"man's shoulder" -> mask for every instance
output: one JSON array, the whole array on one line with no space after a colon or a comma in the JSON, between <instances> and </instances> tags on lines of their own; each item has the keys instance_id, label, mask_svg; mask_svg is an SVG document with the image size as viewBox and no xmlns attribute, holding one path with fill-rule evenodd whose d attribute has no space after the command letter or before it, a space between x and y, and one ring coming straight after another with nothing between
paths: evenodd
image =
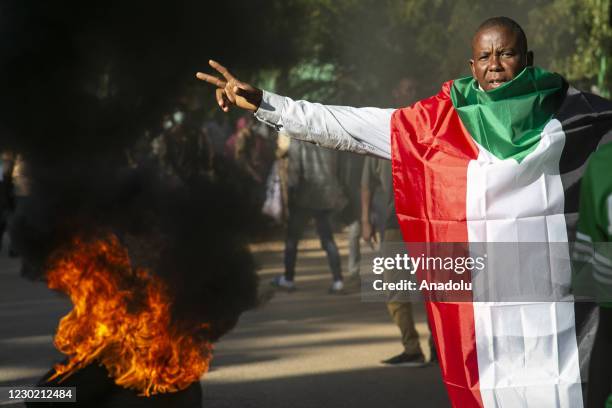
<instances>
[{"instance_id":1,"label":"man's shoulder","mask_svg":"<svg viewBox=\"0 0 612 408\"><path fill-rule=\"evenodd\" d=\"M561 108L571 108L592 113L612 113L612 101L596 94L580 90L569 85L567 89L565 100Z\"/></svg>"},{"instance_id":2,"label":"man's shoulder","mask_svg":"<svg viewBox=\"0 0 612 408\"><path fill-rule=\"evenodd\" d=\"M568 86L565 97L558 110L553 117L560 122L563 129L567 135L573 134L574 136L567 139L566 143L571 143L574 149L580 149L583 142L589 141L591 147L589 152L592 152L597 145L603 145L612 141L612 101L592 93L581 91L571 86ZM583 148L583 151L588 151Z\"/></svg>"}]
</instances>

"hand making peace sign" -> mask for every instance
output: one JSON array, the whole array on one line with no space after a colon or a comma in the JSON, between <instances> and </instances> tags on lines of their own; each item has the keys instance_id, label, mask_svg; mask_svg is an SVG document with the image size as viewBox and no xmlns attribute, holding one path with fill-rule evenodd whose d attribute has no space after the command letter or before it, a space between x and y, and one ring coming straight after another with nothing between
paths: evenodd
<instances>
[{"instance_id":1,"label":"hand making peace sign","mask_svg":"<svg viewBox=\"0 0 612 408\"><path fill-rule=\"evenodd\" d=\"M219 105L224 112L228 112L231 104L247 110L256 111L259 107L261 103L263 92L259 89L238 80L223 66L215 61L209 59L209 65L221 74L224 79L200 72L196 72L196 78L207 82L213 85L217 86L216 93L216 98Z\"/></svg>"}]
</instances>

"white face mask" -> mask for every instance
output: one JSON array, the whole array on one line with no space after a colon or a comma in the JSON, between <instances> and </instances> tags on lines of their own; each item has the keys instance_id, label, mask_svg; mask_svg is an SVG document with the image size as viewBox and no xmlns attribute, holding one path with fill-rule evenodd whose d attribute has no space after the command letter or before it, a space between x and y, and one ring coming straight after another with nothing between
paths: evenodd
<instances>
[{"instance_id":1,"label":"white face mask","mask_svg":"<svg viewBox=\"0 0 612 408\"><path fill-rule=\"evenodd\" d=\"M173 115L173 117L172 117L175 124L179 124L180 126L184 120L185 115L184 113L180 111L176 111Z\"/></svg>"},{"instance_id":2,"label":"white face mask","mask_svg":"<svg viewBox=\"0 0 612 408\"><path fill-rule=\"evenodd\" d=\"M164 130L168 130L173 127L173 123L172 120L168 119L164 121L162 125Z\"/></svg>"}]
</instances>

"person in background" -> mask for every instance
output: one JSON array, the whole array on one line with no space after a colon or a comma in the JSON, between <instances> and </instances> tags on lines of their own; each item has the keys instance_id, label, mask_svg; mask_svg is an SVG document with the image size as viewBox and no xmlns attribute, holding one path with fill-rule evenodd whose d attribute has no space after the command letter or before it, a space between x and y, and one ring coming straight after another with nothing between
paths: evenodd
<instances>
[{"instance_id":1,"label":"person in background","mask_svg":"<svg viewBox=\"0 0 612 408\"><path fill-rule=\"evenodd\" d=\"M577 261L576 265L582 265L579 274L574 276L574 293L577 293L577 279L583 281L588 280L592 287L587 294L596 298L600 306L599 324L593 352L603 358L591 359L589 370L589 406L612 408L612 370L609 365L612 358L612 145L607 145L600 148L590 158L580 186L579 216L573 257Z\"/></svg>"},{"instance_id":2,"label":"person in background","mask_svg":"<svg viewBox=\"0 0 612 408\"><path fill-rule=\"evenodd\" d=\"M365 241L371 243L376 241L376 231L371 218L371 207L375 190L380 190L382 197L381 243L401 243L403 239L395 209L392 169L391 162L372 157L367 157L364 164L361 184L362 204L362 236ZM402 353L381 362L384 364L394 366L421 366L426 362L419 343L419 335L415 327L411 302L404 299L396 299L390 296L386 304L390 317L400 330L402 344L404 349ZM401 78L392 92L392 96L395 106L408 106L416 100L416 82L410 78ZM385 252L385 245L380 245L384 256L394 256ZM435 361L435 354L434 347L431 347L432 360Z\"/></svg>"},{"instance_id":3,"label":"person in background","mask_svg":"<svg viewBox=\"0 0 612 408\"><path fill-rule=\"evenodd\" d=\"M359 278L360 274L361 250L360 251L361 231L361 182L364 160L363 156L349 153L339 152L340 168L340 178L345 194L348 199L348 203L341 214L342 221L348 225L348 243L349 247L348 262L348 279L354 279Z\"/></svg>"},{"instance_id":4,"label":"person in background","mask_svg":"<svg viewBox=\"0 0 612 408\"><path fill-rule=\"evenodd\" d=\"M281 219L284 224L287 224L289 213L289 160L288 158L289 154L290 138L281 132L279 132L277 137L275 153L279 176L280 180L282 205L282 212Z\"/></svg>"},{"instance_id":5,"label":"person in background","mask_svg":"<svg viewBox=\"0 0 612 408\"><path fill-rule=\"evenodd\" d=\"M205 121L201 129L208 134L212 147L214 156L223 156L226 141L231 136L231 129L228 123L227 117L221 116L216 117L216 118Z\"/></svg>"},{"instance_id":6,"label":"person in background","mask_svg":"<svg viewBox=\"0 0 612 408\"><path fill-rule=\"evenodd\" d=\"M0 154L0 252L3 246L3 240L10 214L13 207L12 198L12 182L11 175L13 168L13 157L11 153L5 151Z\"/></svg>"},{"instance_id":7,"label":"person in background","mask_svg":"<svg viewBox=\"0 0 612 408\"><path fill-rule=\"evenodd\" d=\"M273 161L273 152L266 139L259 133L259 129L250 123L237 132L234 148L234 159L239 166L258 184L262 185L265 181Z\"/></svg>"},{"instance_id":8,"label":"person in background","mask_svg":"<svg viewBox=\"0 0 612 408\"><path fill-rule=\"evenodd\" d=\"M254 123L253 118L245 116L238 119L236 126L236 130L225 143L225 157L235 162L260 188L262 196L264 193L266 180L274 159L274 148L272 143L267 139L267 129L265 136L262 132L263 127Z\"/></svg>"},{"instance_id":9,"label":"person in background","mask_svg":"<svg viewBox=\"0 0 612 408\"><path fill-rule=\"evenodd\" d=\"M159 162L165 174L171 177L178 183L189 183L202 176L207 177L211 176L213 164L214 151L206 131L185 112L178 110L171 114L167 114L162 118L160 135L147 144L147 154Z\"/></svg>"},{"instance_id":10,"label":"person in background","mask_svg":"<svg viewBox=\"0 0 612 408\"><path fill-rule=\"evenodd\" d=\"M334 240L330 217L334 211L341 210L346 204L346 199L343 193L338 180L338 172L337 153L331 150L321 149L307 143L291 140L289 147L288 164L289 213L284 257L285 273L273 279L272 285L290 291L297 289L294 282L297 257L298 245L308 220L313 217L322 248L326 251L330 269L332 274L332 284L329 291L333 294L343 293L344 288L339 251Z\"/></svg>"},{"instance_id":11,"label":"person in background","mask_svg":"<svg viewBox=\"0 0 612 408\"><path fill-rule=\"evenodd\" d=\"M362 198L362 237L367 243L376 242L376 231L371 220L371 204L374 191L378 189L382 191L384 208L383 229L381 244L381 257L393 257L395 253L391 246L386 253L384 244L401 243L403 240L396 214L393 191L391 162L371 157L367 157L364 164L361 190ZM402 344L404 349L402 353L382 361L383 364L393 366L408 366L417 367L425 364L425 359L419 343L419 335L415 327L411 302L404 299L397 299L390 295L386 304L389 315L400 331ZM430 343L431 355L431 361L436 361L435 348Z\"/></svg>"},{"instance_id":12,"label":"person in background","mask_svg":"<svg viewBox=\"0 0 612 408\"><path fill-rule=\"evenodd\" d=\"M371 237L366 240L373 248L376 241L376 231L380 231L380 236L383 236L388 216L387 209L389 197L393 202L393 193L392 184L390 190L382 189L381 209L372 210L378 202L376 195L373 190L368 193L368 222L364 225L363 221L362 198L364 160L359 160L360 156L347 153L342 153L352 158L349 167L357 175L347 183L347 188L352 194L349 206L353 205L353 200L358 204L354 204L356 219L349 226L349 272L351 277L359 275L360 252L359 241L361 236ZM417 82L411 78L404 77L399 80L390 92L395 106L400 107L409 105L417 100ZM365 158L366 162L373 159ZM389 182L391 182L391 175L389 174ZM352 177L349 172L348 177ZM367 227L367 231L362 230Z\"/></svg>"},{"instance_id":13,"label":"person in background","mask_svg":"<svg viewBox=\"0 0 612 408\"><path fill-rule=\"evenodd\" d=\"M240 133L245 131L253 122L253 118L249 116L241 116L236 122L234 132L229 136L225 142L224 147L224 155L227 159L231 160L235 160L236 152L236 144L239 137Z\"/></svg>"},{"instance_id":14,"label":"person in background","mask_svg":"<svg viewBox=\"0 0 612 408\"><path fill-rule=\"evenodd\" d=\"M30 199L31 187L31 181L28 163L24 158L22 154L15 154L10 178L12 189L12 196L14 200L14 210L12 215L10 218L11 229L13 229L19 224L25 222L25 207L27 206ZM20 256L20 250L11 241L11 245L9 249L9 256L14 257ZM22 269L22 275L27 273L27 269Z\"/></svg>"}]
</instances>

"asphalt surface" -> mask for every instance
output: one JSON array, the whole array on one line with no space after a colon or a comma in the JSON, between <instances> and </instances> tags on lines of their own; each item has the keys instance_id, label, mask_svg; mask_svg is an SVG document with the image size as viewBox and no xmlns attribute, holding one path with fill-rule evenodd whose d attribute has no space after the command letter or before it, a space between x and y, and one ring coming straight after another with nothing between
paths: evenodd
<instances>
[{"instance_id":1,"label":"asphalt surface","mask_svg":"<svg viewBox=\"0 0 612 408\"><path fill-rule=\"evenodd\" d=\"M326 292L332 282L324 252L319 249L318 240L311 236L300 244L296 282L299 289L292 293L271 290L269 280L282 272L282 241L269 241L253 245L252 249L259 264L261 307L244 314L235 329L216 344L211 370L202 378L203 408L239 407L244 408L361 407L448 407L449 403L441 380L439 367L435 365L419 368L382 366L379 361L401 352L398 329L391 323L383 303L364 302L361 297L358 280L350 281L346 295L331 295ZM63 356L53 348L52 337L59 319L70 310L70 302L47 289L43 283L35 283L19 277L19 261L8 258L4 249L0 257L0 387L32 384ZM419 305L416 309L417 329L421 335L421 343L426 355L428 335L423 310ZM344 234L338 234L338 240L345 268L347 249ZM23 407L21 403L0 398L0 407ZM363 263L367 265L367 252ZM362 274L369 272L362 267Z\"/></svg>"}]
</instances>

